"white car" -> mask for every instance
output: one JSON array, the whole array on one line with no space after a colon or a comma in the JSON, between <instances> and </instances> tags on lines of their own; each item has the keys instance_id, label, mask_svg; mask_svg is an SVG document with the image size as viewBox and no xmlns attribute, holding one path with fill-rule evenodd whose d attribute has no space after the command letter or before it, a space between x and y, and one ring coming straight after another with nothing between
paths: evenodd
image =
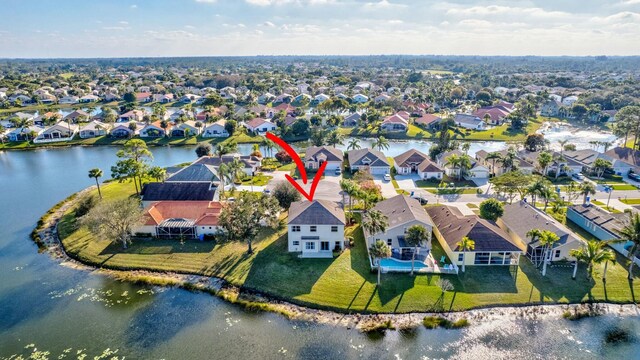
<instances>
[{"instance_id":1,"label":"white car","mask_svg":"<svg viewBox=\"0 0 640 360\"><path fill-rule=\"evenodd\" d=\"M391 181L391 177L390 174L387 173L386 175L385 173L383 179L386 181Z\"/></svg>"}]
</instances>

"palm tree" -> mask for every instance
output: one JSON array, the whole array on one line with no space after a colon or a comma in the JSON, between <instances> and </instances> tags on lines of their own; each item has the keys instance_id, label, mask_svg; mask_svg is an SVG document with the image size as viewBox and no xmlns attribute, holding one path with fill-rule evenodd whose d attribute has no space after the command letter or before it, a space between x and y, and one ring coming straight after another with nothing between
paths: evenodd
<instances>
[{"instance_id":1,"label":"palm tree","mask_svg":"<svg viewBox=\"0 0 640 360\"><path fill-rule=\"evenodd\" d=\"M542 277L546 276L546 272L547 264L551 258L551 251L555 243L560 240L559 236L553 232L546 230L542 230L542 237L540 238L540 242L543 247L543 262Z\"/></svg>"},{"instance_id":2,"label":"palm tree","mask_svg":"<svg viewBox=\"0 0 640 360\"><path fill-rule=\"evenodd\" d=\"M542 151L538 156L538 164L540 167L542 171L543 176L547 176L548 172L548 166L552 163L553 159L552 154L547 151ZM560 170L558 169L555 171L557 172Z\"/></svg>"},{"instance_id":3,"label":"palm tree","mask_svg":"<svg viewBox=\"0 0 640 360\"><path fill-rule=\"evenodd\" d=\"M587 197L596 193L596 189L594 184L589 181L585 181L580 184L580 194L584 195L583 201L583 205L587 205Z\"/></svg>"},{"instance_id":4,"label":"palm tree","mask_svg":"<svg viewBox=\"0 0 640 360\"><path fill-rule=\"evenodd\" d=\"M461 166L462 159L459 155L455 154L450 154L446 159L445 165L448 166L452 167L454 170L458 170L458 176L460 175L461 171L460 169L459 171L460 164Z\"/></svg>"},{"instance_id":5,"label":"palm tree","mask_svg":"<svg viewBox=\"0 0 640 360\"><path fill-rule=\"evenodd\" d=\"M349 196L349 209L352 210L353 204L353 198L356 194L359 189L358 184L353 181L349 179L341 179L340 182L340 186L343 193L343 209L345 204L344 197L345 194Z\"/></svg>"},{"instance_id":6,"label":"palm tree","mask_svg":"<svg viewBox=\"0 0 640 360\"><path fill-rule=\"evenodd\" d=\"M492 162L492 175L495 176L495 165L496 161L500 161L502 157L500 153L498 152L492 152L487 155L486 160L491 160Z\"/></svg>"},{"instance_id":7,"label":"palm tree","mask_svg":"<svg viewBox=\"0 0 640 360\"><path fill-rule=\"evenodd\" d=\"M557 193L554 190L550 185L546 184L541 189L539 193L539 197L544 200L544 206L543 211L547 211L546 210L550 201L558 197Z\"/></svg>"},{"instance_id":8,"label":"palm tree","mask_svg":"<svg viewBox=\"0 0 640 360\"><path fill-rule=\"evenodd\" d=\"M593 266L597 264L605 263L605 268L603 274L603 282L606 282L606 274L607 266L609 261L615 261L615 254L609 249L604 248L608 242L604 241L590 240L580 248L571 250L570 255L576 258L576 261L572 278L575 279L576 275L578 260L587 263L587 279L593 279Z\"/></svg>"},{"instance_id":9,"label":"palm tree","mask_svg":"<svg viewBox=\"0 0 640 360\"><path fill-rule=\"evenodd\" d=\"M466 255L465 252L470 250L474 250L475 248L475 242L468 237L466 236L461 239L461 241L457 243L458 248L462 250L463 254L462 272L465 272Z\"/></svg>"},{"instance_id":10,"label":"palm tree","mask_svg":"<svg viewBox=\"0 0 640 360\"><path fill-rule=\"evenodd\" d=\"M632 272L635 261L636 253L640 245L640 213L630 213L628 223L622 228L618 232L622 239L629 241L633 244L628 253L630 264L628 270L628 276L629 280L633 280Z\"/></svg>"},{"instance_id":11,"label":"palm tree","mask_svg":"<svg viewBox=\"0 0 640 360\"><path fill-rule=\"evenodd\" d=\"M563 156L563 153L565 145L568 143L568 139L563 139L565 140L559 140L558 142L560 146L560 156Z\"/></svg>"},{"instance_id":12,"label":"palm tree","mask_svg":"<svg viewBox=\"0 0 640 360\"><path fill-rule=\"evenodd\" d=\"M232 185L232 187L235 191L235 183L238 178L243 172L244 168L244 165L239 159L235 158L231 162L227 164L228 169L227 178L230 182Z\"/></svg>"},{"instance_id":13,"label":"palm tree","mask_svg":"<svg viewBox=\"0 0 640 360\"><path fill-rule=\"evenodd\" d=\"M412 254L411 265L411 275L415 274L414 273L414 264L415 256L418 250L418 247L422 245L430 240L430 234L424 226L420 225L413 225L407 229L405 237L405 241L407 245L415 247Z\"/></svg>"},{"instance_id":14,"label":"palm tree","mask_svg":"<svg viewBox=\"0 0 640 360\"><path fill-rule=\"evenodd\" d=\"M221 143L217 145L214 152L216 156L220 158L224 155L237 151L237 143L233 142L228 142L224 143Z\"/></svg>"},{"instance_id":15,"label":"palm tree","mask_svg":"<svg viewBox=\"0 0 640 360\"><path fill-rule=\"evenodd\" d=\"M343 143L343 138L341 134L336 130L330 132L327 138L327 144L332 146L335 148L338 144L342 145Z\"/></svg>"},{"instance_id":16,"label":"palm tree","mask_svg":"<svg viewBox=\"0 0 640 360\"><path fill-rule=\"evenodd\" d=\"M388 226L388 217L378 210L372 210L365 214L362 222L362 226L365 231L369 234L372 239L375 234L379 233L383 233L387 230Z\"/></svg>"},{"instance_id":17,"label":"palm tree","mask_svg":"<svg viewBox=\"0 0 640 360\"><path fill-rule=\"evenodd\" d=\"M149 170L148 174L150 177L160 182L165 180L166 174L166 169L159 166L154 166Z\"/></svg>"},{"instance_id":18,"label":"palm tree","mask_svg":"<svg viewBox=\"0 0 640 360\"><path fill-rule=\"evenodd\" d=\"M530 243L533 243L539 239L543 236L543 234L542 230L535 228L530 230L526 233L526 237L530 238ZM538 258L535 264L537 268L539 265L539 258Z\"/></svg>"},{"instance_id":19,"label":"palm tree","mask_svg":"<svg viewBox=\"0 0 640 360\"><path fill-rule=\"evenodd\" d=\"M220 198L224 198L225 182L225 180L228 176L229 170L227 164L221 163L219 167L218 168L217 174L219 178L220 182Z\"/></svg>"},{"instance_id":20,"label":"palm tree","mask_svg":"<svg viewBox=\"0 0 640 360\"><path fill-rule=\"evenodd\" d=\"M347 146L347 150L351 150L360 149L361 147L359 143L359 139L355 138L352 138L349 142Z\"/></svg>"},{"instance_id":21,"label":"palm tree","mask_svg":"<svg viewBox=\"0 0 640 360\"><path fill-rule=\"evenodd\" d=\"M467 173L467 172L472 166L472 161L470 156L469 155L463 154L460 158L460 164L459 162L460 171L458 175L459 182L462 178L463 174Z\"/></svg>"},{"instance_id":22,"label":"palm tree","mask_svg":"<svg viewBox=\"0 0 640 360\"><path fill-rule=\"evenodd\" d=\"M98 168L94 168L94 169L89 170L88 175L89 178L95 178L96 184L100 199L102 199L101 191L100 186L98 179L103 176L103 172L102 170Z\"/></svg>"},{"instance_id":23,"label":"palm tree","mask_svg":"<svg viewBox=\"0 0 640 360\"><path fill-rule=\"evenodd\" d=\"M384 150L389 149L390 145L388 140L384 137L382 136L380 136L373 142L372 147L377 148L381 151L384 149Z\"/></svg>"},{"instance_id":24,"label":"palm tree","mask_svg":"<svg viewBox=\"0 0 640 360\"><path fill-rule=\"evenodd\" d=\"M503 169L506 171L513 171L517 166L519 161L517 159L517 154L514 148L510 147L504 156L502 156L499 160L502 164Z\"/></svg>"},{"instance_id":25,"label":"palm tree","mask_svg":"<svg viewBox=\"0 0 640 360\"><path fill-rule=\"evenodd\" d=\"M369 248L369 252L374 259L374 263L377 263L377 285L380 286L381 282L381 265L380 263L381 259L391 257L391 248L382 240L378 240Z\"/></svg>"}]
</instances>

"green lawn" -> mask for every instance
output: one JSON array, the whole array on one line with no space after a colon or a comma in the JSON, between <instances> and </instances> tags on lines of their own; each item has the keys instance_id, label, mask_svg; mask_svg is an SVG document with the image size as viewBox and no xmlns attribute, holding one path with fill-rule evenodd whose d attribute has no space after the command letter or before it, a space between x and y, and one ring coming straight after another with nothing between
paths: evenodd
<instances>
[{"instance_id":1,"label":"green lawn","mask_svg":"<svg viewBox=\"0 0 640 360\"><path fill-rule=\"evenodd\" d=\"M270 180L274 177L262 174L258 174L254 176L247 178L248 179L242 181L242 185L266 186L269 180Z\"/></svg>"},{"instance_id":2,"label":"green lawn","mask_svg":"<svg viewBox=\"0 0 640 360\"><path fill-rule=\"evenodd\" d=\"M601 266L596 266L596 280L587 281L585 267L580 266L577 280L571 280L572 267L550 267L546 278L523 257L518 267L468 267L466 273L459 276L442 275L453 283L455 290L442 297L437 282L440 275L383 274L381 288L375 286L376 274L370 272L364 240L359 225L348 227L346 233L355 237L355 246L333 259L302 259L286 251L286 233L284 229L276 231L265 230L255 244L255 254L246 255L246 244L236 242L220 244L210 242L188 241L183 245L173 240L136 241L126 252L104 240L97 240L85 229L74 230L74 213L69 211L60 223L60 234L67 251L73 256L83 261L112 268L172 271L218 276L237 286L259 291L300 304L343 311L394 312L459 310L499 304L526 304L579 302L588 301L630 302L640 290L640 281L636 280L631 288L626 278L625 261L621 259L614 265L609 264L608 279L605 287L600 278ZM131 195L132 184L112 183L103 187L103 194L107 200ZM438 260L444 251L434 242L433 251Z\"/></svg>"},{"instance_id":3,"label":"green lawn","mask_svg":"<svg viewBox=\"0 0 640 360\"><path fill-rule=\"evenodd\" d=\"M640 199L620 199L620 201L626 204L631 205L639 205L640 203Z\"/></svg>"}]
</instances>

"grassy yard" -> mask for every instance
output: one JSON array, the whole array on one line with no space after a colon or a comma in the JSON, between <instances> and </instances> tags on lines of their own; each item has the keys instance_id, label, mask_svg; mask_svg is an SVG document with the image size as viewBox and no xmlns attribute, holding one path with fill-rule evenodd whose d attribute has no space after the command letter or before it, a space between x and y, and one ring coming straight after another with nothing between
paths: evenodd
<instances>
[{"instance_id":1,"label":"grassy yard","mask_svg":"<svg viewBox=\"0 0 640 360\"><path fill-rule=\"evenodd\" d=\"M620 199L620 201L628 205L640 205L640 199Z\"/></svg>"},{"instance_id":2,"label":"grassy yard","mask_svg":"<svg viewBox=\"0 0 640 360\"><path fill-rule=\"evenodd\" d=\"M458 182L457 178L452 178L446 175L445 174L442 180L437 179L431 180L432 179L422 180L416 180L415 183L417 187L424 188L438 188L441 183L449 184L453 183L455 187L476 187L476 184L472 181L463 179Z\"/></svg>"},{"instance_id":3,"label":"grassy yard","mask_svg":"<svg viewBox=\"0 0 640 360\"><path fill-rule=\"evenodd\" d=\"M302 259L286 251L286 230L265 230L255 244L255 254L246 255L246 244L237 242L218 244L211 242L188 241L182 245L176 240L137 241L126 251L108 241L95 239L86 229L74 230L74 212L68 212L60 224L60 234L68 252L82 261L111 268L173 271L218 276L237 286L260 291L300 304L343 311L394 312L459 310L501 304L573 303L591 300L596 301L629 302L635 299L635 293L640 291L640 278L630 285L626 278L625 261L621 259L614 265L609 265L606 287L601 280L601 267L596 267L596 280L586 280L585 266L580 265L577 280L571 280L572 267L568 266L552 266L545 277L524 257L518 267L468 267L466 273L458 276L442 275L453 283L455 290L442 297L437 282L440 276L434 275L383 274L381 288L375 286L375 273L370 273L365 244L359 225L347 227L347 236L354 235L355 246L333 259ZM103 186L103 193L106 199L129 196L133 191L131 184L113 183ZM433 252L438 258L444 253L436 242Z\"/></svg>"},{"instance_id":4,"label":"grassy yard","mask_svg":"<svg viewBox=\"0 0 640 360\"><path fill-rule=\"evenodd\" d=\"M243 180L241 184L244 185L265 186L267 185L268 181L272 179L274 177L262 174L257 174L256 176L250 177L245 180Z\"/></svg>"}]
</instances>

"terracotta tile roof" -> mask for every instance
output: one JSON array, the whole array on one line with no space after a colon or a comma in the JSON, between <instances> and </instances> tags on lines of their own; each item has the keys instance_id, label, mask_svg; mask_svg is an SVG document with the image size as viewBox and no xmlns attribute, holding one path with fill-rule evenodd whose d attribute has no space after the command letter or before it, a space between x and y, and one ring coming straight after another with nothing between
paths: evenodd
<instances>
[{"instance_id":1,"label":"terracotta tile roof","mask_svg":"<svg viewBox=\"0 0 640 360\"><path fill-rule=\"evenodd\" d=\"M152 204L145 209L144 220L144 225L157 225L168 219L177 218L182 218L194 221L197 226L217 226L219 222L219 218L222 208L221 202L207 201L160 201Z\"/></svg>"}]
</instances>

